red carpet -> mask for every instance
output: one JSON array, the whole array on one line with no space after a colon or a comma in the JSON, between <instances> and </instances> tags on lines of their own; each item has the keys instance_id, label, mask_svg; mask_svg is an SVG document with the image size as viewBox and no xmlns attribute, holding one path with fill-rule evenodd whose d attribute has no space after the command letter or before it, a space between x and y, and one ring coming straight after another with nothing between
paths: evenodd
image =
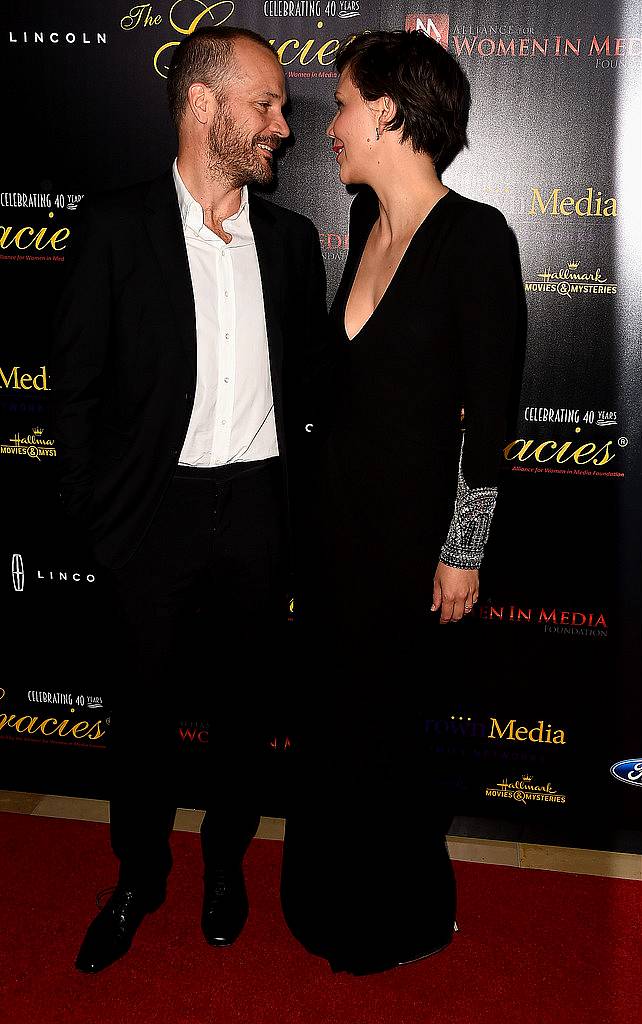
<instances>
[{"instance_id":1,"label":"red carpet","mask_svg":"<svg viewBox=\"0 0 642 1024\"><path fill-rule=\"evenodd\" d=\"M91 915L96 890L114 880L106 826L1 813L0 862L2 885L1 978L0 1014L7 1024L152 1024L490 1024L628 1024L642 1020L640 968L642 886L633 882L469 864L456 864L460 896L459 933L450 949L431 959L381 975L359 978L332 975L326 964L307 954L290 936L281 918L277 892L281 848L278 842L254 841L246 862L252 915L239 942L229 950L210 950L199 933L200 871L198 836L175 833L175 863L167 904L143 923L129 957L97 977L83 977L73 970L73 958Z\"/></svg>"}]
</instances>

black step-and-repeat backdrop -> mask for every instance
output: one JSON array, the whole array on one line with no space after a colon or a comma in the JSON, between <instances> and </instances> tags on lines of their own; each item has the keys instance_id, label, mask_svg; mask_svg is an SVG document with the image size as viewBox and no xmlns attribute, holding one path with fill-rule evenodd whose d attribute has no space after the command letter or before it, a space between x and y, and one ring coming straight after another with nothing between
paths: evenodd
<instances>
[{"instance_id":1,"label":"black step-and-repeat backdrop","mask_svg":"<svg viewBox=\"0 0 642 1024\"><path fill-rule=\"evenodd\" d=\"M8 0L1 18L4 157L0 180L0 256L3 291L0 369L0 468L5 516L0 545L0 583L4 597L0 691L1 787L104 796L105 746L112 675L125 671L114 656L117 638L105 605L99 569L59 515L54 486L57 452L49 408L57 386L49 370L50 320L85 195L156 175L173 159L175 142L165 107L165 73L174 47L200 24L248 26L268 37L287 73L294 141L281 158L275 199L312 217L318 228L332 296L348 252L348 197L339 182L324 130L332 115L338 41L364 28L422 29L459 57L470 79L474 98L469 149L446 171L445 183L468 196L495 205L505 214L519 245L528 310L528 337L521 394L506 440L503 489L483 577L483 598L476 621L465 624L468 653L453 667L449 707L425 722L426 736L460 813L546 823L551 836L575 826L625 828L639 824L642 780L640 441L641 206L640 179L641 6L633 0L615 2L446 4L428 10L395 1L382 7L372 0L165 0L129 6L131 0ZM199 752L207 742L208 723L181 703L180 741L185 749L185 803L197 799ZM278 721L266 739L266 765L273 768L274 792L265 813L281 813L280 788L294 753ZM471 649L480 672L468 672Z\"/></svg>"}]
</instances>

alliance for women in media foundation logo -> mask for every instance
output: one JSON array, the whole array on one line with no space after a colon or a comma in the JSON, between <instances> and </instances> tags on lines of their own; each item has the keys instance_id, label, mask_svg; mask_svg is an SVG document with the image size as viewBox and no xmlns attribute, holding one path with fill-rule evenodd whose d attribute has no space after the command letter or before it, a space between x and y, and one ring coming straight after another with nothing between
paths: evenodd
<instances>
[{"instance_id":1,"label":"alliance for women in media foundation logo","mask_svg":"<svg viewBox=\"0 0 642 1024\"><path fill-rule=\"evenodd\" d=\"M479 18L476 24L469 19L452 17L443 13L412 13L405 17L405 31L421 31L454 53L456 57L515 59L566 60L570 63L582 59L590 60L594 68L600 69L630 66L634 69L638 68L642 50L642 36L620 36L613 32L605 31L603 26L596 26L578 35L576 29L558 30L557 26L542 26L514 24L491 17L484 22Z\"/></svg>"}]
</instances>

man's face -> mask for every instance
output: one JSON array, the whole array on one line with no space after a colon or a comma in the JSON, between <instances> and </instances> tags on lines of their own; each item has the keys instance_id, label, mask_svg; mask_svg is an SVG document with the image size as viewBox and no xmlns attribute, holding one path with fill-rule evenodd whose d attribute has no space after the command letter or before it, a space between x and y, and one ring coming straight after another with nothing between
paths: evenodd
<instances>
[{"instance_id":1,"label":"man's face","mask_svg":"<svg viewBox=\"0 0 642 1024\"><path fill-rule=\"evenodd\" d=\"M221 86L208 134L210 169L218 177L225 177L235 188L252 183L267 185L273 178L273 153L290 132L282 113L286 98L284 75L278 60L265 48L249 40L240 39L235 42L229 77Z\"/></svg>"}]
</instances>

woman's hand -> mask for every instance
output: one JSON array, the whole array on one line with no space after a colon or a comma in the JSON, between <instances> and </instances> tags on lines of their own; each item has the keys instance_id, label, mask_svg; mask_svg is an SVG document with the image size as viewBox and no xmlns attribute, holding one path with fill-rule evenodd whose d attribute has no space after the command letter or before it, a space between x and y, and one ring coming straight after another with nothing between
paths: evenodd
<instances>
[{"instance_id":1,"label":"woman's hand","mask_svg":"<svg viewBox=\"0 0 642 1024\"><path fill-rule=\"evenodd\" d=\"M470 613L478 599L479 583L479 572L475 569L463 569L451 567L440 561L434 577L432 612L441 609L440 623L446 623L460 620L465 615Z\"/></svg>"}]
</instances>

